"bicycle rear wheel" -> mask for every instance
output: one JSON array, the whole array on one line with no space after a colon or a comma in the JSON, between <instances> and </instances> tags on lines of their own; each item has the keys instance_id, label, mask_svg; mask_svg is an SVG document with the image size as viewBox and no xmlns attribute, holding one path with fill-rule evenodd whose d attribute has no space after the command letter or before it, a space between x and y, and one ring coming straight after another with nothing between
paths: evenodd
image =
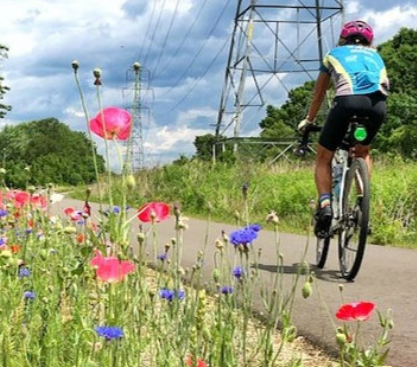
<instances>
[{"instance_id":1,"label":"bicycle rear wheel","mask_svg":"<svg viewBox=\"0 0 417 367\"><path fill-rule=\"evenodd\" d=\"M325 237L327 238L317 238L316 249L316 265L319 269L323 268L327 259L329 248L331 238L329 237Z\"/></svg>"},{"instance_id":2,"label":"bicycle rear wheel","mask_svg":"<svg viewBox=\"0 0 417 367\"><path fill-rule=\"evenodd\" d=\"M370 195L370 188L368 168L363 158L355 158L352 163L347 174L344 187L342 201L342 224L338 239L339 261L340 270L344 278L348 280L353 280L357 275L360 269L364 254L368 234Z\"/></svg>"}]
</instances>

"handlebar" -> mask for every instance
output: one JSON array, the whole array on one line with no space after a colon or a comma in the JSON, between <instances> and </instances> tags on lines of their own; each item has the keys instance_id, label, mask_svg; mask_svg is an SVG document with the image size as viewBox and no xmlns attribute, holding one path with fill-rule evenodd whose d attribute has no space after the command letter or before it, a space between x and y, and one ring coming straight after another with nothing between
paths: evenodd
<instances>
[{"instance_id":1,"label":"handlebar","mask_svg":"<svg viewBox=\"0 0 417 367\"><path fill-rule=\"evenodd\" d=\"M343 149L347 150L351 147L358 143L360 143L365 140L367 135L366 128L369 118L368 116L356 116L356 115L351 118L348 130L340 146ZM294 150L294 155L301 157L305 155L308 150L311 150L309 146L309 142L310 133L314 132L318 132L322 130L322 127L316 124L307 124L301 133L301 135L298 141L298 146Z\"/></svg>"},{"instance_id":2,"label":"handlebar","mask_svg":"<svg viewBox=\"0 0 417 367\"><path fill-rule=\"evenodd\" d=\"M305 156L306 152L310 149L309 147L310 137L310 133L320 132L322 128L322 127L316 124L307 124L301 133L301 135L298 141L298 145L297 146L294 150L295 155L300 157Z\"/></svg>"}]
</instances>

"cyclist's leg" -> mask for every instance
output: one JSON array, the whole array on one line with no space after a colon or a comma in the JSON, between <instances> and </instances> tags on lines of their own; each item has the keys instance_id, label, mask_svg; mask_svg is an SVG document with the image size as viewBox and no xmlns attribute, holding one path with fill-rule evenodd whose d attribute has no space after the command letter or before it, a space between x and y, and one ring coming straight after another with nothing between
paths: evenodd
<instances>
[{"instance_id":1,"label":"cyclist's leg","mask_svg":"<svg viewBox=\"0 0 417 367\"><path fill-rule=\"evenodd\" d=\"M345 116L346 114L343 105L343 98L336 98L328 115L319 138L319 142L317 150L317 158L315 172L315 181L319 197L319 201L316 216L316 224L315 233L327 233L330 227L332 215L331 206L331 184L332 178L331 167L331 163L335 150L340 144L346 132L348 122Z\"/></svg>"},{"instance_id":2,"label":"cyclist's leg","mask_svg":"<svg viewBox=\"0 0 417 367\"><path fill-rule=\"evenodd\" d=\"M331 162L334 152L319 144L317 148L317 156L315 172L315 181L319 197L316 215L315 235L319 237L326 237L329 231L332 218L331 203Z\"/></svg>"},{"instance_id":3,"label":"cyclist's leg","mask_svg":"<svg viewBox=\"0 0 417 367\"><path fill-rule=\"evenodd\" d=\"M372 165L372 161L370 153L371 150L370 145L365 145L358 144L355 148L355 155L358 157L362 157L365 161L367 165L369 175L371 175Z\"/></svg>"},{"instance_id":4,"label":"cyclist's leg","mask_svg":"<svg viewBox=\"0 0 417 367\"><path fill-rule=\"evenodd\" d=\"M334 155L334 151L330 150L326 148L320 144L318 144L317 149L317 157L315 171L315 180L318 193L320 198L323 194L327 194L331 192L331 161Z\"/></svg>"}]
</instances>

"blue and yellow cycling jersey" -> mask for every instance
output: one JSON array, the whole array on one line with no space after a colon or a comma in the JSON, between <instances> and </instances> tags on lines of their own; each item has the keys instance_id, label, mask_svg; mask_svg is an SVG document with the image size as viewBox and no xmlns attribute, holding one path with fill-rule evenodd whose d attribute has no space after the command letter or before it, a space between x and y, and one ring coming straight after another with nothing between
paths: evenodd
<instances>
[{"instance_id":1,"label":"blue and yellow cycling jersey","mask_svg":"<svg viewBox=\"0 0 417 367\"><path fill-rule=\"evenodd\" d=\"M379 91L386 95L389 87L389 83L386 68L384 62L376 49L368 47L356 45L343 45L335 48L328 52L324 58L320 70L331 75L335 88L336 96L364 94L370 94Z\"/></svg>"}]
</instances>

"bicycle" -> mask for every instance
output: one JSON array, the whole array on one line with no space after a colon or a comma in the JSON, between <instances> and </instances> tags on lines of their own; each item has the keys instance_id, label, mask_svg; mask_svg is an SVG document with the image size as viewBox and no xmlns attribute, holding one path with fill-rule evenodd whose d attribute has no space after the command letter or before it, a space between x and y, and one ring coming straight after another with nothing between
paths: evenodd
<instances>
[{"instance_id":1,"label":"bicycle","mask_svg":"<svg viewBox=\"0 0 417 367\"><path fill-rule=\"evenodd\" d=\"M369 171L366 163L363 158L355 156L355 145L366 139L366 117L360 117L354 116L349 124L349 128L341 144L337 149L332 160L332 208L333 216L329 232L320 234L317 238L316 251L316 264L318 268L324 268L327 258L331 239L337 235L338 241L338 254L339 266L343 279L352 280L357 276L361 266L365 250L369 227L370 193ZM312 150L310 146L310 133L321 131L321 127L317 125L311 125L306 128L301 137L295 153L300 156Z\"/></svg>"}]
</instances>

